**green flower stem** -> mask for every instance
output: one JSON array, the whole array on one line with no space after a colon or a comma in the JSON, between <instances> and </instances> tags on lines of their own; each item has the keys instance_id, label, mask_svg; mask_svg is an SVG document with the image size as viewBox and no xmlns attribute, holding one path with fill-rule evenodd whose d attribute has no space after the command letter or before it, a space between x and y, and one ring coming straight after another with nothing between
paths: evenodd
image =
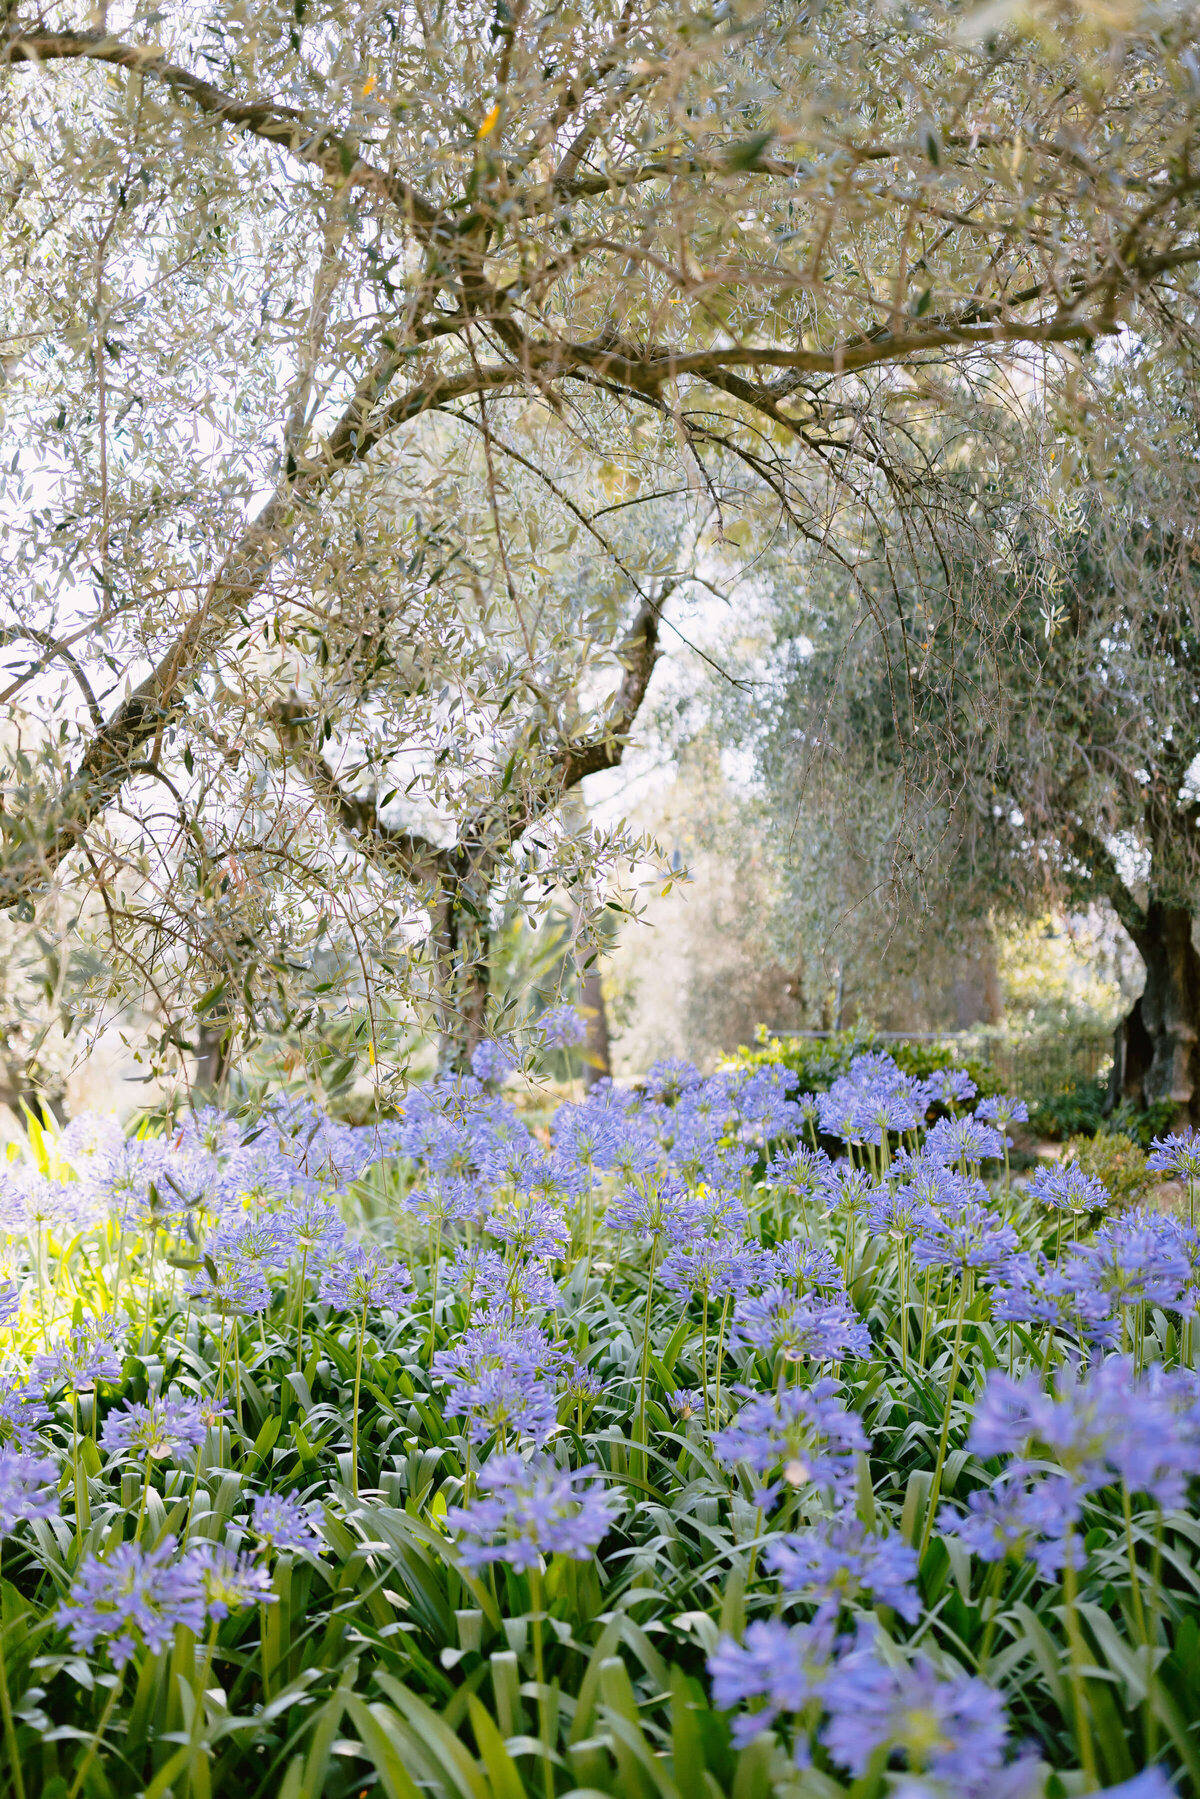
<instances>
[{"instance_id":1,"label":"green flower stem","mask_svg":"<svg viewBox=\"0 0 1200 1799\"><path fill-rule=\"evenodd\" d=\"M1131 1497L1127 1481L1122 1481L1121 1486L1127 1556L1135 1621L1145 1662L1146 1695L1145 1738L1148 1753L1155 1734L1154 1682L1155 1676L1153 1651L1141 1591L1141 1582L1134 1541Z\"/></svg>"},{"instance_id":2,"label":"green flower stem","mask_svg":"<svg viewBox=\"0 0 1200 1799\"><path fill-rule=\"evenodd\" d=\"M726 1328L730 1304L730 1296L727 1292L724 1298L716 1351L716 1390L713 1416L716 1427L720 1428L722 1407L722 1390L723 1356Z\"/></svg>"},{"instance_id":3,"label":"green flower stem","mask_svg":"<svg viewBox=\"0 0 1200 1799\"><path fill-rule=\"evenodd\" d=\"M117 1681L110 1693L83 1760L76 1774L68 1795L68 1799L76 1799L88 1771L97 1751L120 1694L123 1683L123 1669L118 1675Z\"/></svg>"},{"instance_id":4,"label":"green flower stem","mask_svg":"<svg viewBox=\"0 0 1200 1799\"><path fill-rule=\"evenodd\" d=\"M20 1763L15 1726L7 1680L6 1659L2 1627L2 1601L0 1601L0 1708L3 1714L3 1725L12 1779L13 1791L17 1799L25 1799L25 1791ZM0 1597L3 1590L2 1576L0 1576Z\"/></svg>"},{"instance_id":5,"label":"green flower stem","mask_svg":"<svg viewBox=\"0 0 1200 1799\"><path fill-rule=\"evenodd\" d=\"M72 1388L71 1396L72 1418L72 1474L75 1515L75 1531L77 1545L82 1543L82 1513L80 1493L80 1474L78 1420L78 1393Z\"/></svg>"},{"instance_id":6,"label":"green flower stem","mask_svg":"<svg viewBox=\"0 0 1200 1799\"><path fill-rule=\"evenodd\" d=\"M236 1316L232 1319L232 1332L234 1352L234 1379L235 1413L239 1431L243 1429L243 1417L241 1387L240 1356L240 1337L239 1322Z\"/></svg>"},{"instance_id":7,"label":"green flower stem","mask_svg":"<svg viewBox=\"0 0 1200 1799\"><path fill-rule=\"evenodd\" d=\"M978 1674L985 1678L990 1659L991 1651L998 1625L1001 1592L1006 1561L1002 1557L995 1562L983 1601L987 1610L983 1640L976 1666Z\"/></svg>"},{"instance_id":8,"label":"green flower stem","mask_svg":"<svg viewBox=\"0 0 1200 1799\"><path fill-rule=\"evenodd\" d=\"M530 1581L535 1674L538 1690L539 1733L543 1751L542 1764L546 1799L554 1799L555 1792L550 1734L549 1706L546 1692L542 1632L542 1597L540 1568L534 1567L530 1572Z\"/></svg>"},{"instance_id":9,"label":"green flower stem","mask_svg":"<svg viewBox=\"0 0 1200 1799\"><path fill-rule=\"evenodd\" d=\"M1077 1743L1081 1763L1088 1777L1090 1790L1098 1787L1099 1782L1091 1731L1083 1672L1084 1645L1077 1612L1077 1585L1073 1557L1072 1529L1068 1527L1065 1537L1066 1558L1063 1577L1064 1607L1069 1659L1069 1675L1075 1716Z\"/></svg>"},{"instance_id":10,"label":"green flower stem","mask_svg":"<svg viewBox=\"0 0 1200 1799\"><path fill-rule=\"evenodd\" d=\"M702 1388L706 1431L711 1429L711 1421L708 1373L707 1341L708 1335L708 1288L706 1284L702 1296L702 1339L701 1362Z\"/></svg>"},{"instance_id":11,"label":"green flower stem","mask_svg":"<svg viewBox=\"0 0 1200 1799\"><path fill-rule=\"evenodd\" d=\"M358 1333L354 1395L352 1419L352 1450L353 1490L355 1498L359 1498L358 1439L358 1430L362 1367L366 1322L366 1304L364 1303L361 1314Z\"/></svg>"},{"instance_id":12,"label":"green flower stem","mask_svg":"<svg viewBox=\"0 0 1200 1799\"><path fill-rule=\"evenodd\" d=\"M305 1243L302 1252L301 1267L297 1291L296 1323L297 1351L296 1372L303 1373L303 1314L307 1272L308 1247Z\"/></svg>"},{"instance_id":13,"label":"green flower stem","mask_svg":"<svg viewBox=\"0 0 1200 1799\"><path fill-rule=\"evenodd\" d=\"M437 1300L440 1271L442 1232L442 1219L439 1214L435 1231L430 1296L430 1325L426 1359L430 1369L436 1343L437 1317Z\"/></svg>"},{"instance_id":14,"label":"green flower stem","mask_svg":"<svg viewBox=\"0 0 1200 1799\"><path fill-rule=\"evenodd\" d=\"M657 1232L652 1239L651 1255L647 1290L640 1379L639 1430L643 1453L641 1471L644 1479L648 1474L646 1399L650 1342L652 1304L658 1247L658 1237Z\"/></svg>"},{"instance_id":15,"label":"green flower stem","mask_svg":"<svg viewBox=\"0 0 1200 1799\"><path fill-rule=\"evenodd\" d=\"M929 1493L925 1522L921 1540L919 1555L923 1559L931 1538L947 1448L953 1398L958 1375L967 1297L967 1285L965 1271L960 1279L960 1297L956 1321L956 1329L934 1477Z\"/></svg>"},{"instance_id":16,"label":"green flower stem","mask_svg":"<svg viewBox=\"0 0 1200 1799\"><path fill-rule=\"evenodd\" d=\"M146 1457L143 1472L142 1489L134 1535L134 1541L140 1541L143 1526L146 1513L151 1469L152 1456L149 1452Z\"/></svg>"}]
</instances>

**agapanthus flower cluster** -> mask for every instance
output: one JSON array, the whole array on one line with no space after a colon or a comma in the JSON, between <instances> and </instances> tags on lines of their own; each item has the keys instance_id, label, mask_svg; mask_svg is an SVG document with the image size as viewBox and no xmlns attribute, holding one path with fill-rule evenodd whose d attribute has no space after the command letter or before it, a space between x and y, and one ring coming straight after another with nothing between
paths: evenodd
<instances>
[{"instance_id":1,"label":"agapanthus flower cluster","mask_svg":"<svg viewBox=\"0 0 1200 1799\"><path fill-rule=\"evenodd\" d=\"M847 1074L837 1077L826 1094L817 1097L821 1131L850 1143L882 1144L890 1135L914 1131L923 1124L929 1101L923 1083L903 1074L889 1055L869 1051L854 1058Z\"/></svg>"},{"instance_id":2,"label":"agapanthus flower cluster","mask_svg":"<svg viewBox=\"0 0 1200 1799\"><path fill-rule=\"evenodd\" d=\"M21 1282L15 1280L0 1280L0 1327L10 1325L19 1315L21 1300Z\"/></svg>"},{"instance_id":3,"label":"agapanthus flower cluster","mask_svg":"<svg viewBox=\"0 0 1200 1799\"><path fill-rule=\"evenodd\" d=\"M737 1713L732 1722L734 1744L742 1747L785 1716L792 1721L794 1758L802 1768L808 1765L815 1740L834 1764L860 1780L879 1756L894 1766L898 1760L908 1775L933 1781L933 1789L904 1783L903 1791L938 1791L973 1799L1018 1791L1011 1777L1025 1778L1025 1770L1005 1764L1011 1742L1002 1697L982 1680L962 1673L943 1674L921 1655L909 1662L883 1657L870 1627L861 1628L857 1638L837 1640L830 1617L820 1617L811 1624L789 1627L778 1621L751 1623L741 1644L724 1637L708 1661L714 1701L719 1708L754 1707Z\"/></svg>"},{"instance_id":4,"label":"agapanthus flower cluster","mask_svg":"<svg viewBox=\"0 0 1200 1799\"><path fill-rule=\"evenodd\" d=\"M159 1460L174 1459L183 1448L198 1448L203 1444L208 1427L202 1402L189 1396L169 1394L152 1398L144 1403L128 1402L110 1412L102 1428L101 1445L111 1453Z\"/></svg>"},{"instance_id":5,"label":"agapanthus flower cluster","mask_svg":"<svg viewBox=\"0 0 1200 1799\"><path fill-rule=\"evenodd\" d=\"M266 1312L271 1302L271 1287L260 1265L233 1254L214 1255L205 1257L185 1288L186 1297L200 1309L226 1318Z\"/></svg>"},{"instance_id":6,"label":"agapanthus flower cluster","mask_svg":"<svg viewBox=\"0 0 1200 1799\"><path fill-rule=\"evenodd\" d=\"M1192 1182L1200 1178L1200 1132L1190 1129L1154 1139L1146 1166L1153 1171L1163 1173Z\"/></svg>"},{"instance_id":7,"label":"agapanthus flower cluster","mask_svg":"<svg viewBox=\"0 0 1200 1799\"><path fill-rule=\"evenodd\" d=\"M519 1056L514 1045L506 1041L485 1039L476 1046L472 1053L471 1062L472 1071L477 1079L486 1084L500 1084L519 1067Z\"/></svg>"},{"instance_id":8,"label":"agapanthus flower cluster","mask_svg":"<svg viewBox=\"0 0 1200 1799\"><path fill-rule=\"evenodd\" d=\"M978 1456L1013 1456L1013 1472L1020 1477L1036 1468L1047 1451L1081 1494L1117 1479L1133 1491L1147 1493L1164 1507L1180 1504L1188 1481L1200 1474L1200 1377L1190 1370L1136 1372L1132 1357L1111 1356L1095 1364L1082 1379L1074 1379L1069 1369L1060 1369L1051 1392L1033 1379L1015 1381L997 1371L990 1375L978 1403L968 1444Z\"/></svg>"},{"instance_id":9,"label":"agapanthus flower cluster","mask_svg":"<svg viewBox=\"0 0 1200 1799\"><path fill-rule=\"evenodd\" d=\"M1101 1209L1108 1205L1109 1196L1102 1183L1094 1177L1088 1176L1075 1162L1038 1169L1027 1185L1031 1196L1054 1209L1082 1213Z\"/></svg>"},{"instance_id":10,"label":"agapanthus flower cluster","mask_svg":"<svg viewBox=\"0 0 1200 1799\"><path fill-rule=\"evenodd\" d=\"M765 1258L755 1247L743 1245L738 1237L702 1235L672 1247L662 1264L659 1277L663 1287L676 1294L696 1294L714 1299L742 1293L763 1275Z\"/></svg>"},{"instance_id":11,"label":"agapanthus flower cluster","mask_svg":"<svg viewBox=\"0 0 1200 1799\"><path fill-rule=\"evenodd\" d=\"M981 1099L975 1109L974 1116L997 1127L1001 1131L1005 1131L1012 1124L1029 1122L1028 1105L1021 1099L1011 1095L998 1095Z\"/></svg>"},{"instance_id":12,"label":"agapanthus flower cluster","mask_svg":"<svg viewBox=\"0 0 1200 1799\"><path fill-rule=\"evenodd\" d=\"M15 1374L0 1375L0 1445L31 1453L39 1447L41 1431L52 1415L44 1400L42 1387L30 1380L23 1380Z\"/></svg>"},{"instance_id":13,"label":"agapanthus flower cluster","mask_svg":"<svg viewBox=\"0 0 1200 1799\"><path fill-rule=\"evenodd\" d=\"M587 1021L575 1006L564 1004L546 1010L538 1018L537 1025L540 1036L547 1046L562 1048L574 1048L586 1043L588 1032Z\"/></svg>"},{"instance_id":14,"label":"agapanthus flower cluster","mask_svg":"<svg viewBox=\"0 0 1200 1799\"><path fill-rule=\"evenodd\" d=\"M977 1166L984 1161L1002 1156L1005 1148L1004 1138L999 1130L975 1116L959 1116L939 1119L929 1131L925 1139L924 1152L927 1158L939 1161L946 1165Z\"/></svg>"},{"instance_id":15,"label":"agapanthus flower cluster","mask_svg":"<svg viewBox=\"0 0 1200 1799\"><path fill-rule=\"evenodd\" d=\"M200 1632L207 1617L217 1621L250 1604L268 1604L276 1601L266 1569L220 1544L202 1543L179 1556L175 1539L169 1535L150 1548L137 1541L119 1544L104 1557L89 1556L81 1563L57 1618L78 1652L104 1649L119 1670L140 1650L157 1651L169 1646L178 1627Z\"/></svg>"},{"instance_id":16,"label":"agapanthus flower cluster","mask_svg":"<svg viewBox=\"0 0 1200 1799\"><path fill-rule=\"evenodd\" d=\"M870 1447L859 1416L842 1405L836 1381L823 1377L807 1389L787 1388L770 1395L750 1396L730 1424L713 1433L713 1447L719 1459L730 1468L744 1463L758 1479L757 1501L768 1510L782 1491L781 1482L794 1489L811 1486L842 1503L850 1497L855 1477L855 1454ZM769 1483L771 1474L781 1478Z\"/></svg>"},{"instance_id":17,"label":"agapanthus flower cluster","mask_svg":"<svg viewBox=\"0 0 1200 1799\"><path fill-rule=\"evenodd\" d=\"M125 1333L123 1325L109 1313L72 1325L63 1339L50 1350L36 1357L30 1371L30 1384L49 1392L61 1387L78 1394L90 1391L100 1382L117 1382L122 1376L121 1346Z\"/></svg>"},{"instance_id":18,"label":"agapanthus flower cluster","mask_svg":"<svg viewBox=\"0 0 1200 1799\"><path fill-rule=\"evenodd\" d=\"M614 1231L635 1233L645 1239L664 1238L673 1243L685 1242L700 1227L701 1205L679 1177L662 1177L627 1186L608 1208L607 1223Z\"/></svg>"},{"instance_id":19,"label":"agapanthus flower cluster","mask_svg":"<svg viewBox=\"0 0 1200 1799\"><path fill-rule=\"evenodd\" d=\"M138 1542L120 1543L106 1558L88 1557L80 1565L68 1596L58 1612L58 1622L64 1627L75 1650L85 1653L104 1648L118 1670L141 1650L157 1651L170 1645L179 1626L199 1633L206 1617L206 1596L198 1564L189 1557L178 1558L175 1538L168 1536L151 1549Z\"/></svg>"},{"instance_id":20,"label":"agapanthus flower cluster","mask_svg":"<svg viewBox=\"0 0 1200 1799\"><path fill-rule=\"evenodd\" d=\"M926 1208L916 1220L919 1227L913 1246L913 1258L917 1267L955 1267L962 1271L990 1273L1003 1267L1018 1247L1017 1233L1011 1225L998 1223L987 1207L969 1202L945 1218Z\"/></svg>"},{"instance_id":21,"label":"agapanthus flower cluster","mask_svg":"<svg viewBox=\"0 0 1200 1799\"><path fill-rule=\"evenodd\" d=\"M771 1541L765 1552L765 1563L787 1595L816 1606L818 1614L837 1611L851 1601L892 1606L908 1623L915 1623L922 1609L916 1586L918 1558L915 1550L901 1537L868 1530L854 1514L844 1513L818 1522L799 1533L783 1535Z\"/></svg>"},{"instance_id":22,"label":"agapanthus flower cluster","mask_svg":"<svg viewBox=\"0 0 1200 1799\"><path fill-rule=\"evenodd\" d=\"M791 1287L773 1286L760 1295L748 1295L739 1301L734 1317L731 1345L752 1347L770 1358L781 1354L786 1362L837 1361L870 1353L870 1333L843 1293L798 1293Z\"/></svg>"},{"instance_id":23,"label":"agapanthus flower cluster","mask_svg":"<svg viewBox=\"0 0 1200 1799\"><path fill-rule=\"evenodd\" d=\"M837 1662L823 1686L822 1699L828 1715L819 1737L833 1761L861 1779L878 1751L886 1749L890 1757L901 1756L908 1771L930 1777L964 1799L990 1794L1008 1751L1009 1735L1002 1695L982 1680L964 1673L943 1674L921 1655L906 1664L883 1658L869 1639Z\"/></svg>"},{"instance_id":24,"label":"agapanthus flower cluster","mask_svg":"<svg viewBox=\"0 0 1200 1799\"><path fill-rule=\"evenodd\" d=\"M541 1559L558 1553L579 1560L588 1559L611 1526L615 1511L602 1483L601 1471L591 1465L571 1471L544 1457L528 1463L516 1454L493 1457L479 1475L481 1497L467 1506L447 1511L447 1525L458 1537L459 1552L468 1567L476 1569L493 1562L504 1562L520 1572L539 1567Z\"/></svg>"},{"instance_id":25,"label":"agapanthus flower cluster","mask_svg":"<svg viewBox=\"0 0 1200 1799\"><path fill-rule=\"evenodd\" d=\"M550 1272L550 1263L515 1258L510 1261L478 1242L457 1247L450 1264L449 1279L455 1290L466 1292L472 1301L481 1303L489 1310L514 1322L523 1312L539 1309L554 1309L560 1301L560 1291Z\"/></svg>"},{"instance_id":26,"label":"agapanthus flower cluster","mask_svg":"<svg viewBox=\"0 0 1200 1799\"><path fill-rule=\"evenodd\" d=\"M343 1311L385 1310L400 1311L412 1289L412 1278L405 1264L388 1257L375 1246L354 1245L344 1250L321 1270L317 1295L321 1302Z\"/></svg>"},{"instance_id":27,"label":"agapanthus flower cluster","mask_svg":"<svg viewBox=\"0 0 1200 1799\"><path fill-rule=\"evenodd\" d=\"M56 1517L59 1511L56 1465L49 1457L28 1454L18 1449L4 1448L0 1450L0 1538L10 1534L20 1523Z\"/></svg>"},{"instance_id":28,"label":"agapanthus flower cluster","mask_svg":"<svg viewBox=\"0 0 1200 1799\"><path fill-rule=\"evenodd\" d=\"M447 1384L444 1407L447 1416L465 1416L470 1441L477 1443L510 1432L527 1438L537 1445L544 1444L555 1427L557 1416L557 1391L551 1377L557 1370L561 1357L544 1332L531 1325L486 1324L468 1329L453 1347L436 1353L432 1361L435 1378Z\"/></svg>"},{"instance_id":29,"label":"agapanthus flower cluster","mask_svg":"<svg viewBox=\"0 0 1200 1799\"><path fill-rule=\"evenodd\" d=\"M252 1502L249 1530L264 1552L280 1554L318 1554L325 1545L316 1524L317 1510L292 1496L283 1494L266 1493L255 1496Z\"/></svg>"}]
</instances>

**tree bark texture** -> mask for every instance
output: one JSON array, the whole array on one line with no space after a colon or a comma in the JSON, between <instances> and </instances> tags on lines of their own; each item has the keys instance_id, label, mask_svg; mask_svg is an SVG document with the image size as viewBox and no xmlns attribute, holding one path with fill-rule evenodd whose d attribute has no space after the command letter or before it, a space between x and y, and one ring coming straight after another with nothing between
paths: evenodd
<instances>
[{"instance_id":1,"label":"tree bark texture","mask_svg":"<svg viewBox=\"0 0 1200 1799\"><path fill-rule=\"evenodd\" d=\"M1172 1102L1174 1128L1200 1123L1200 959L1193 941L1191 909L1151 896L1138 928L1130 932L1147 968L1145 990L1116 1030L1110 1099L1113 1104L1126 1100L1142 1109L1162 1100Z\"/></svg>"},{"instance_id":2,"label":"tree bark texture","mask_svg":"<svg viewBox=\"0 0 1200 1799\"><path fill-rule=\"evenodd\" d=\"M581 989L582 1006L587 1025L587 1036L584 1046L583 1078L585 1090L590 1090L602 1079L611 1077L611 1048L607 1012L598 960L582 974Z\"/></svg>"}]
</instances>

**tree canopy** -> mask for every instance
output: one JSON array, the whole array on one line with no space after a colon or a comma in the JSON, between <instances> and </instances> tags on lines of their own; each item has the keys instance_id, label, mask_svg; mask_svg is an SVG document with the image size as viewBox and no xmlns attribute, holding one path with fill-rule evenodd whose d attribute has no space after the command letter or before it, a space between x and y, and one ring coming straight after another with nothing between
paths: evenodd
<instances>
[{"instance_id":1,"label":"tree canopy","mask_svg":"<svg viewBox=\"0 0 1200 1799\"><path fill-rule=\"evenodd\" d=\"M531 897L565 883L588 929L623 841L560 820L560 795L622 752L659 646L673 641L669 594L734 566L741 528L821 549L854 579L840 542L897 514L938 544L970 506L924 423L1005 378L1055 383L1134 317L1174 333L1199 253L1194 138L1200 106L1192 22L1184 15L1113 23L1087 11L904 13L862 4L507 6L237 5L107 9L99 25L66 6L8 7L3 23L3 344L8 461L2 589L8 748L0 892L28 916L65 886L107 935L109 974L154 995L173 1032L216 1014L226 1032L310 1020L351 990L365 1008L374 1056L380 1008L418 993L479 1021L478 965L498 882Z\"/></svg>"}]
</instances>

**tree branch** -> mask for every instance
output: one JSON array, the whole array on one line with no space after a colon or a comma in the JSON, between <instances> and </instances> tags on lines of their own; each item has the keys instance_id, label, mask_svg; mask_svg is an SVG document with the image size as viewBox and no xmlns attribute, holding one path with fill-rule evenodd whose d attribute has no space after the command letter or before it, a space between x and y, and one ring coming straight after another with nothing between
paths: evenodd
<instances>
[{"instance_id":1,"label":"tree branch","mask_svg":"<svg viewBox=\"0 0 1200 1799\"><path fill-rule=\"evenodd\" d=\"M78 843L82 834L125 783L138 749L161 732L182 708L184 684L259 591L292 528L298 508L315 501L339 473L362 461L383 438L401 425L454 399L520 382L521 370L509 366L485 367L440 380L431 378L413 387L380 412L372 411L378 398L407 357L402 352L388 352L364 380L325 444L321 459L303 462L248 526L208 588L205 598L167 653L92 737L74 773L60 794L45 842L32 842L27 819L8 832L20 842L21 854L6 860L0 878L0 906L11 906L31 891Z\"/></svg>"},{"instance_id":2,"label":"tree branch","mask_svg":"<svg viewBox=\"0 0 1200 1799\"><path fill-rule=\"evenodd\" d=\"M143 76L153 76L177 94L183 95L208 116L245 131L264 142L280 146L301 161L320 170L331 182L367 189L399 207L425 235L453 233L453 224L438 206L409 183L362 160L355 142L326 126L312 122L299 110L270 100L240 101L226 94L206 80L169 61L158 47L127 44L99 30L54 32L37 29L23 31L13 23L0 48L0 61L18 65L63 60L88 60L121 67Z\"/></svg>"},{"instance_id":3,"label":"tree branch","mask_svg":"<svg viewBox=\"0 0 1200 1799\"><path fill-rule=\"evenodd\" d=\"M447 853L421 834L391 828L380 818L375 790L360 795L351 791L338 778L320 749L315 720L304 703L297 698L275 704L271 716L281 739L297 750L297 761L318 802L336 824L379 861L410 878L444 873Z\"/></svg>"}]
</instances>

